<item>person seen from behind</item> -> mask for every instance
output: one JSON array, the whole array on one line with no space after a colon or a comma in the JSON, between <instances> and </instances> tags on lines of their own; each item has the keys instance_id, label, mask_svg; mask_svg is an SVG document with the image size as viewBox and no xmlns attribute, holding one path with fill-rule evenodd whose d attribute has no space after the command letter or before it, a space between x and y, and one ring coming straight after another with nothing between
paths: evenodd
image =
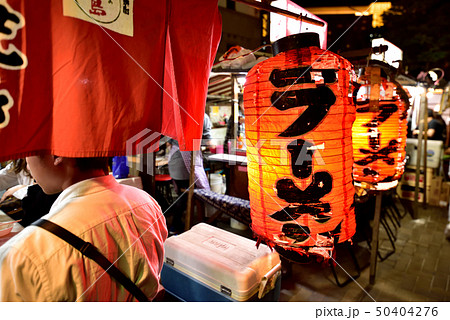
<instances>
[{"instance_id":1,"label":"person seen from behind","mask_svg":"<svg viewBox=\"0 0 450 320\"><path fill-rule=\"evenodd\" d=\"M160 273L163 265L164 249L163 244L167 236L165 219L158 204L152 197L142 190L117 183L113 176L108 175L107 158L71 158L48 154L26 157L32 175L46 194L61 193L43 218L61 226L95 247L133 282L137 285L150 301L162 290L160 283ZM84 256L76 249L66 242L40 227L32 225L23 230L0 247L0 301L135 301L134 297L94 261Z\"/></svg>"}]
</instances>

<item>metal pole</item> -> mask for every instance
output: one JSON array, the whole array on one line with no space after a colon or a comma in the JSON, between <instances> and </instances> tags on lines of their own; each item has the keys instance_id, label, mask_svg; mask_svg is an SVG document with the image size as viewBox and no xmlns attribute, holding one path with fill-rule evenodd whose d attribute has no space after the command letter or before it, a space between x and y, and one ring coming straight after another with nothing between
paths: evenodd
<instances>
[{"instance_id":1,"label":"metal pole","mask_svg":"<svg viewBox=\"0 0 450 320\"><path fill-rule=\"evenodd\" d=\"M185 221L185 231L189 230L191 228L192 224L192 220L193 214L194 216L192 201L193 203L193 197L195 185L195 162L196 152L202 152L200 151L192 151L191 154L190 173L189 186L188 197L186 214Z\"/></svg>"},{"instance_id":2,"label":"metal pole","mask_svg":"<svg viewBox=\"0 0 450 320\"><path fill-rule=\"evenodd\" d=\"M237 142L238 138L237 134L238 130L238 125L239 125L238 121L239 117L239 89L236 75L232 73L231 77L232 83L232 98L233 96L231 107L232 105L232 112L233 118L230 117L229 121L233 121L234 122L232 135L233 135L232 143L232 147L236 150L238 149ZM228 153L231 154L231 150L228 150Z\"/></svg>"},{"instance_id":3,"label":"metal pole","mask_svg":"<svg viewBox=\"0 0 450 320\"><path fill-rule=\"evenodd\" d=\"M372 231L371 251L370 266L370 275L369 280L372 285L375 283L376 270L377 260L378 245L379 231L381 213L382 195L382 191L376 191L376 200L374 217Z\"/></svg>"},{"instance_id":4,"label":"metal pole","mask_svg":"<svg viewBox=\"0 0 450 320\"><path fill-rule=\"evenodd\" d=\"M424 116L423 129L423 139L424 143L423 152L424 163L423 168L424 183L423 194L424 194L423 199L423 208L426 209L427 205L427 153L427 147L428 133L427 135L428 127L428 108L427 97L425 93L424 98L424 113L423 118Z\"/></svg>"},{"instance_id":5,"label":"metal pole","mask_svg":"<svg viewBox=\"0 0 450 320\"><path fill-rule=\"evenodd\" d=\"M423 151L422 152L423 145L422 145L424 125L425 117L424 117L426 110L426 105L425 101L426 97L426 92L421 94L420 98L419 111L419 117L418 121L419 127L418 143L417 148L416 174L415 186L414 205L414 215L416 219L418 215L418 201L419 187L419 183L421 168L422 157Z\"/></svg>"}]
</instances>

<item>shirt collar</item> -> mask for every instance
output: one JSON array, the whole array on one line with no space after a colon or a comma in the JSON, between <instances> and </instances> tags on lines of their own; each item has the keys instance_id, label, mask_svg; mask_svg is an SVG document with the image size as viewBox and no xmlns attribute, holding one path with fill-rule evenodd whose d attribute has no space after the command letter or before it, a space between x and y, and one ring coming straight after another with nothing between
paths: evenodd
<instances>
[{"instance_id":1,"label":"shirt collar","mask_svg":"<svg viewBox=\"0 0 450 320\"><path fill-rule=\"evenodd\" d=\"M107 175L98 177L84 180L76 183L70 186L63 191L54 202L50 211L51 212L53 208L55 208L62 204L62 203L74 198L98 192L102 191L106 189L110 189L118 184L114 177L111 175Z\"/></svg>"}]
</instances>

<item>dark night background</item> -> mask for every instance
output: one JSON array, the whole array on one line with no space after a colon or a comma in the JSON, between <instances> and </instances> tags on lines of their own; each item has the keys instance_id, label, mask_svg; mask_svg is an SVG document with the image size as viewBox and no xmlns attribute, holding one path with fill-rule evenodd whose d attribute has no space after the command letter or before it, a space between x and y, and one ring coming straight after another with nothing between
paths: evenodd
<instances>
[{"instance_id":1,"label":"dark night background","mask_svg":"<svg viewBox=\"0 0 450 320\"><path fill-rule=\"evenodd\" d=\"M391 9L383 15L384 27L372 28L372 16L338 15L317 15L328 23L328 46L332 45L330 50L337 53L354 50L369 48L371 39L375 37L382 37L391 42L403 50L403 71L416 78L420 71L427 71L433 68L439 68L444 69L446 81L450 80L450 15L450 1L446 0L393 0ZM375 1L353 0L292 0L306 9L309 7L360 6L368 5ZM343 35L342 35L357 19L359 20ZM445 79L440 84L445 84Z\"/></svg>"}]
</instances>

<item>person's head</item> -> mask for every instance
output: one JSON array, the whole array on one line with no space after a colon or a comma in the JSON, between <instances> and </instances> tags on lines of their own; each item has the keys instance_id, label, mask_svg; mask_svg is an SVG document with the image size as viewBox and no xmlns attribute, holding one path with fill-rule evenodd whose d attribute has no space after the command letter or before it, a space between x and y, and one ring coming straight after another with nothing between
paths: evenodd
<instances>
[{"instance_id":1,"label":"person's head","mask_svg":"<svg viewBox=\"0 0 450 320\"><path fill-rule=\"evenodd\" d=\"M58 193L75 183L88 179L108 174L107 158L69 158L46 154L44 155L40 155L28 157L26 159L32 175L35 180L41 187L45 193L50 194Z\"/></svg>"}]
</instances>

